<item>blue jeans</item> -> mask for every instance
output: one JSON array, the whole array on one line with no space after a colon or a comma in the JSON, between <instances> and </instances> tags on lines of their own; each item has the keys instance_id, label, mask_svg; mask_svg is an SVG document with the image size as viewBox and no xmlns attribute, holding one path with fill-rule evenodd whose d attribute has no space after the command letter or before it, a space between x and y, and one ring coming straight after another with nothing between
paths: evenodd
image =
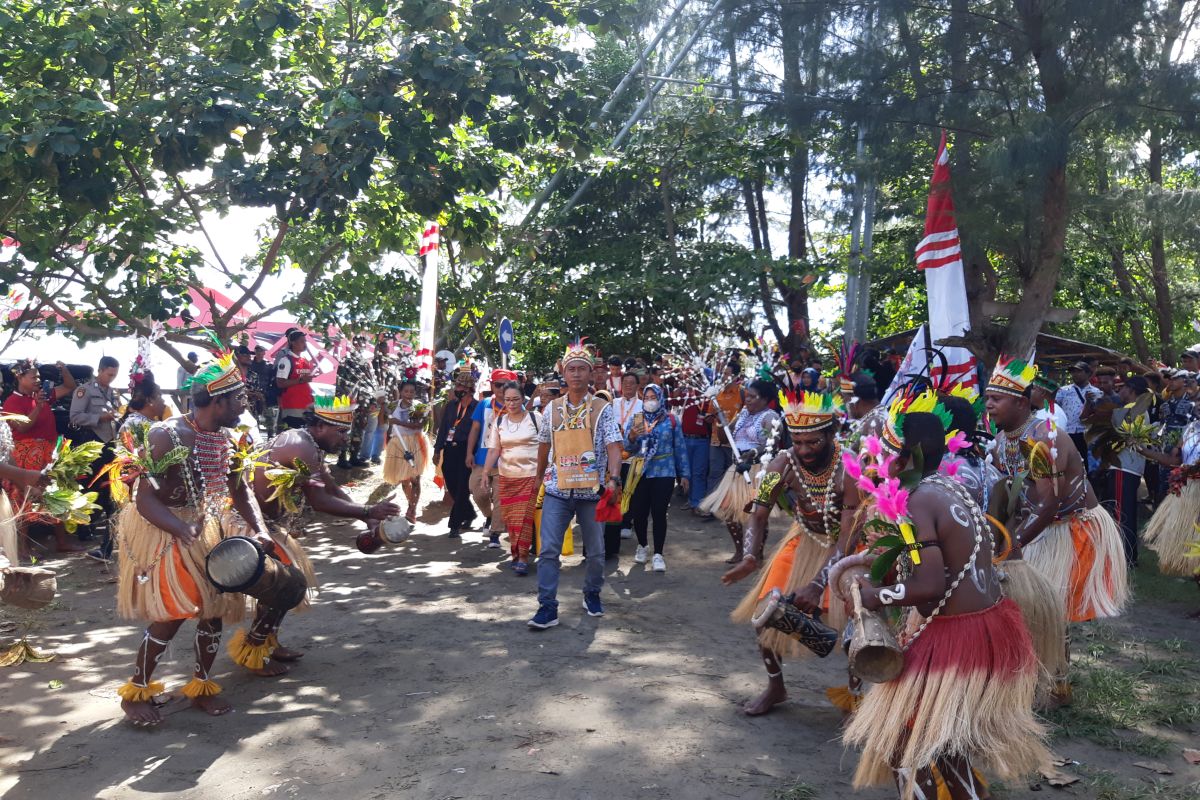
<instances>
[{"instance_id":1,"label":"blue jeans","mask_svg":"<svg viewBox=\"0 0 1200 800\"><path fill-rule=\"evenodd\" d=\"M708 477L706 494L710 494L715 490L729 468L733 463L733 453L731 447L710 445L708 461Z\"/></svg>"},{"instance_id":2,"label":"blue jeans","mask_svg":"<svg viewBox=\"0 0 1200 800\"><path fill-rule=\"evenodd\" d=\"M357 455L360 460L369 460L376 455L374 447L379 421L378 414L372 413L367 420L364 426L362 437L362 443Z\"/></svg>"},{"instance_id":3,"label":"blue jeans","mask_svg":"<svg viewBox=\"0 0 1200 800\"><path fill-rule=\"evenodd\" d=\"M559 579L560 561L564 537L572 517L576 519L583 536L583 545L587 553L585 578L583 590L584 594L599 593L604 583L605 548L602 524L595 519L596 500L563 499L548 493L544 497L540 530L541 546L538 556L537 568L539 604L557 609L558 603L556 598Z\"/></svg>"},{"instance_id":4,"label":"blue jeans","mask_svg":"<svg viewBox=\"0 0 1200 800\"><path fill-rule=\"evenodd\" d=\"M693 508L698 507L706 495L707 483L707 477L709 469L709 441L707 437L699 438L693 438L687 437L685 441L691 473L689 477L690 481L690 489L688 503Z\"/></svg>"}]
</instances>

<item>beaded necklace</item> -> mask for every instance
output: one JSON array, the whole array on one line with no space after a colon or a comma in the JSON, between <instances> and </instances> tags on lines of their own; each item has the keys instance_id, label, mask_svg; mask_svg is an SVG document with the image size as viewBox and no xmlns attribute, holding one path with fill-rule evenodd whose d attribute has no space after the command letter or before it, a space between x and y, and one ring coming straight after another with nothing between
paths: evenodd
<instances>
[{"instance_id":1,"label":"beaded necklace","mask_svg":"<svg viewBox=\"0 0 1200 800\"><path fill-rule=\"evenodd\" d=\"M806 497L811 500L814 508L820 508L823 533L819 535L811 531L801 512L802 503L796 504L795 517L805 532L814 542L826 547L831 546L838 538L840 531L840 509L834 504L837 497L835 487L839 473L841 448L840 444L835 441L829 465L819 473L814 473L807 470L795 459L793 448L787 448L784 452L794 472L799 478Z\"/></svg>"},{"instance_id":2,"label":"beaded necklace","mask_svg":"<svg viewBox=\"0 0 1200 800\"><path fill-rule=\"evenodd\" d=\"M970 556L932 612L902 645L902 650L907 651L933 620L939 614L965 577L973 568L981 548L985 531L991 544L991 533L983 512L967 490L957 482L945 476L936 473L922 479L921 484L914 493L926 484L933 484L941 487L957 497L963 504L972 518L974 530L974 546ZM900 559L905 562L904 572L911 572L911 563L906 552Z\"/></svg>"},{"instance_id":3,"label":"beaded necklace","mask_svg":"<svg viewBox=\"0 0 1200 800\"><path fill-rule=\"evenodd\" d=\"M1002 456L1005 468L1009 476L1015 476L1025 467L1024 458L1020 449L1020 444L1028 434L1036 419L1032 414L1017 433L1003 432L1003 447Z\"/></svg>"},{"instance_id":4,"label":"beaded necklace","mask_svg":"<svg viewBox=\"0 0 1200 800\"><path fill-rule=\"evenodd\" d=\"M194 504L199 505L202 501L205 512L219 506L221 501L228 498L228 478L231 467L231 454L229 437L222 429L214 432L205 431L199 428L192 414L184 418L195 433L195 444L192 455L197 467L196 472L200 479L200 486L196 486L193 480L192 470L184 470L185 481L188 485L190 498Z\"/></svg>"}]
</instances>

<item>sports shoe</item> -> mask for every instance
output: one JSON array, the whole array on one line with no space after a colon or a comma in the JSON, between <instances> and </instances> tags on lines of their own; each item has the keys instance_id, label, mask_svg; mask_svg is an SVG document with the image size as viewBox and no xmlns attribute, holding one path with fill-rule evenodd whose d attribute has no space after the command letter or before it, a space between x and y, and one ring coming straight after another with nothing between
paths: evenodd
<instances>
[{"instance_id":1,"label":"sports shoe","mask_svg":"<svg viewBox=\"0 0 1200 800\"><path fill-rule=\"evenodd\" d=\"M489 541L487 547L490 549L498 549L501 547L499 534L490 534Z\"/></svg>"},{"instance_id":2,"label":"sports shoe","mask_svg":"<svg viewBox=\"0 0 1200 800\"><path fill-rule=\"evenodd\" d=\"M542 630L559 625L558 618L557 609L548 605L541 605L534 617L526 623L531 628Z\"/></svg>"},{"instance_id":3,"label":"sports shoe","mask_svg":"<svg viewBox=\"0 0 1200 800\"><path fill-rule=\"evenodd\" d=\"M584 593L583 606L589 616L594 617L600 617L604 615L603 607L600 598L599 593Z\"/></svg>"},{"instance_id":4,"label":"sports shoe","mask_svg":"<svg viewBox=\"0 0 1200 800\"><path fill-rule=\"evenodd\" d=\"M633 538L633 533L632 529L628 528L623 528L620 532L620 539L629 539Z\"/></svg>"},{"instance_id":5,"label":"sports shoe","mask_svg":"<svg viewBox=\"0 0 1200 800\"><path fill-rule=\"evenodd\" d=\"M491 530L490 523L485 523L481 531L484 536L491 536Z\"/></svg>"},{"instance_id":6,"label":"sports shoe","mask_svg":"<svg viewBox=\"0 0 1200 800\"><path fill-rule=\"evenodd\" d=\"M646 546L639 545L635 551L634 560L635 563L642 564L646 563L648 554Z\"/></svg>"},{"instance_id":7,"label":"sports shoe","mask_svg":"<svg viewBox=\"0 0 1200 800\"><path fill-rule=\"evenodd\" d=\"M661 554L654 554L652 560L652 569L656 572L666 572L666 567L665 560Z\"/></svg>"}]
</instances>

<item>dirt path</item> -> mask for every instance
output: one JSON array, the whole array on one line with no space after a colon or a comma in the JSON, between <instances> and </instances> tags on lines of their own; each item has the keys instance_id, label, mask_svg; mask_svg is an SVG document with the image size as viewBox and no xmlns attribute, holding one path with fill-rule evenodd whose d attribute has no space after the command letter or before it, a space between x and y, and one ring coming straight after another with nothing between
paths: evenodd
<instances>
[{"instance_id":1,"label":"dirt path","mask_svg":"<svg viewBox=\"0 0 1200 800\"><path fill-rule=\"evenodd\" d=\"M5 798L117 798L167 794L179 798L339 797L344 798L807 798L892 798L891 791L852 792L848 784L857 758L837 742L840 714L825 701L824 689L843 679L843 658L786 665L791 701L767 718L746 719L736 707L759 689L764 676L749 632L726 619L739 592L718 585L728 542L722 529L677 511L667 549L669 572L660 576L632 563L633 542L627 541L618 567L610 567L604 595L607 617L589 620L580 608L582 571L579 555L564 559L559 628L537 634L524 625L535 609L535 577L512 577L503 551L486 549L478 532L450 541L441 525L421 524L409 544L365 556L353 548L354 524L315 522L306 539L323 585L313 611L289 618L280 638L309 652L291 674L273 681L235 672L222 652L215 676L238 711L212 720L173 702L163 725L149 733L120 723L115 690L126 678L140 629L114 617L112 576L103 567L81 560L60 563L60 599L37 619L34 642L59 654L55 662L5 669L0 687L0 790ZM1138 787L1150 774L1086 740L1056 741L1055 751ZM1184 627L1174 606L1155 605L1151 618L1138 621L1138 634L1172 636L1194 665L1199 625ZM186 626L157 672L176 691L185 681L192 661L190 626ZM1170 787L1200 781L1200 770L1178 758L1179 748L1199 740L1188 723L1173 731ZM1042 798L1054 790L1008 787L1002 798ZM1086 779L1063 793L1076 797L1102 797Z\"/></svg>"}]
</instances>

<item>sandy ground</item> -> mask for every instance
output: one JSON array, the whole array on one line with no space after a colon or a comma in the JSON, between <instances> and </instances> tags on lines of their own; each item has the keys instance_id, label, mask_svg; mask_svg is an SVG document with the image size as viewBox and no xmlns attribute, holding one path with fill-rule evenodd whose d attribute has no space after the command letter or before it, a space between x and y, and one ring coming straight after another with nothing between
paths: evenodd
<instances>
[{"instance_id":1,"label":"sandy ground","mask_svg":"<svg viewBox=\"0 0 1200 800\"><path fill-rule=\"evenodd\" d=\"M58 654L55 662L4 669L0 693L0 790L5 798L121 798L166 795L178 798L328 797L355 798L649 798L894 797L888 790L852 792L849 783L857 757L838 743L840 713L827 703L823 691L844 677L844 658L791 663L784 668L792 700L767 717L752 719L740 715L737 705L757 693L765 678L749 632L726 619L741 590L719 586L728 541L721 527L674 512L665 575L647 571L632 562L633 541L607 571L604 619L589 619L580 607L583 570L578 555L564 559L559 627L539 634L524 624L536 609L534 577L517 578L508 571L506 550L487 550L478 532L450 541L434 507L426 511L412 541L365 556L352 547L357 524L317 520L304 540L317 567L323 590L312 611L288 618L281 640L308 649L304 661L281 679L263 679L234 670L223 651L214 672L237 711L223 718L208 718L175 700L155 731L136 730L120 721L116 689L126 680L141 628L114 617L114 575L100 565L78 559L58 563L60 598L37 615L31 641ZM192 660L190 623L171 647L156 675L176 691L187 678ZM1059 741L1054 749L1071 758L1115 770L1104 751L1085 742ZM1182 626L1174 608L1152 623L1178 637ZM1055 790L1008 787L1005 798L1040 798ZM1178 783L1200 781L1200 769L1174 764ZM1095 796L1079 784L1060 793L1074 797ZM786 794L800 780L816 794ZM1196 739L1194 732L1180 731L1180 744ZM1185 634L1195 643L1197 625Z\"/></svg>"}]
</instances>

